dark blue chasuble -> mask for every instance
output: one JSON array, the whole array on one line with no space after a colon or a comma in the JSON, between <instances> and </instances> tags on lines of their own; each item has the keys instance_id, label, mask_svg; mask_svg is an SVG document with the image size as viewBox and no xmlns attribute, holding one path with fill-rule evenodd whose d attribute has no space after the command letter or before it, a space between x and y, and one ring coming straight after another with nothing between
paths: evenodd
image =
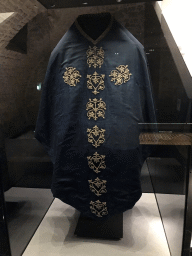
<instances>
[{"instance_id":1,"label":"dark blue chasuble","mask_svg":"<svg viewBox=\"0 0 192 256\"><path fill-rule=\"evenodd\" d=\"M51 158L54 168L53 172L52 189L53 196L74 207L88 217L98 219L103 219L132 208L141 196L140 172L142 165L142 157L139 144L139 123L150 122L155 122L155 116L151 88L146 59L143 47L134 37L109 14L109 24L99 37L95 40L86 34L80 25L77 19L57 45L51 54L44 82L38 117L36 127L35 136L44 146Z\"/></svg>"}]
</instances>

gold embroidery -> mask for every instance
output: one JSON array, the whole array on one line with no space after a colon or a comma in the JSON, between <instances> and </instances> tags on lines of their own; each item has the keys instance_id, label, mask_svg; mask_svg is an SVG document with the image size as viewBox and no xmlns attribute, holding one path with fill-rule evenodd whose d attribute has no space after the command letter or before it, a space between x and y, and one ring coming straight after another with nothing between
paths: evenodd
<instances>
[{"instance_id":1,"label":"gold embroidery","mask_svg":"<svg viewBox=\"0 0 192 256\"><path fill-rule=\"evenodd\" d=\"M97 177L94 181L90 180L88 180L90 189L94 194L95 192L95 195L100 196L104 193L107 193L106 186L107 181L105 180L101 180Z\"/></svg>"},{"instance_id":2,"label":"gold embroidery","mask_svg":"<svg viewBox=\"0 0 192 256\"><path fill-rule=\"evenodd\" d=\"M105 111L103 110L106 110L106 105L104 101L102 101L101 97L99 100L95 98L93 100L89 99L89 101L86 106L86 110L88 110L87 115L89 119L94 118L92 119L96 120L100 117L106 118L105 117Z\"/></svg>"},{"instance_id":3,"label":"gold embroidery","mask_svg":"<svg viewBox=\"0 0 192 256\"><path fill-rule=\"evenodd\" d=\"M108 211L106 206L106 202L101 202L98 200L94 202L92 201L90 202L90 206L91 212L97 216L98 217L103 217L103 216L108 214Z\"/></svg>"},{"instance_id":4,"label":"gold embroidery","mask_svg":"<svg viewBox=\"0 0 192 256\"><path fill-rule=\"evenodd\" d=\"M95 69L98 65L100 69L102 64L103 64L104 58L104 51L101 46L100 49L95 46L92 48L89 46L89 48L86 53L87 53L87 62L90 68L93 64L93 66Z\"/></svg>"},{"instance_id":5,"label":"gold embroidery","mask_svg":"<svg viewBox=\"0 0 192 256\"><path fill-rule=\"evenodd\" d=\"M68 67L64 73L63 80L64 78L64 82L71 86L76 86L77 83L80 82L79 79L81 76L78 70L75 69L77 68L72 67Z\"/></svg>"},{"instance_id":6,"label":"gold embroidery","mask_svg":"<svg viewBox=\"0 0 192 256\"><path fill-rule=\"evenodd\" d=\"M89 128L87 129L88 137L88 142L92 143L92 144L96 149L99 145L100 147L100 144L104 143L105 140L104 135L105 129L103 129L99 130L98 126L96 125L92 128L94 129L89 129ZM95 137L98 137L98 139L93 138Z\"/></svg>"},{"instance_id":7,"label":"gold embroidery","mask_svg":"<svg viewBox=\"0 0 192 256\"><path fill-rule=\"evenodd\" d=\"M91 92L96 95L97 94L100 92L96 90L104 90L105 86L104 87L104 82L105 74L103 74L99 75L96 71L92 74L94 75L87 75L87 88L90 89L95 89Z\"/></svg>"},{"instance_id":8,"label":"gold embroidery","mask_svg":"<svg viewBox=\"0 0 192 256\"><path fill-rule=\"evenodd\" d=\"M94 156L89 156L87 157L88 161L88 164L91 169L95 172L97 173L102 172L98 169L104 169L106 168L105 161L105 155L100 155L96 152L92 155Z\"/></svg>"},{"instance_id":9,"label":"gold embroidery","mask_svg":"<svg viewBox=\"0 0 192 256\"><path fill-rule=\"evenodd\" d=\"M116 66L116 70L112 70L110 75L108 76L113 78L111 78L111 81L115 82L115 85L120 85L124 83L125 83L130 80L130 76L133 75L129 72L128 65L121 65L117 67Z\"/></svg>"}]
</instances>

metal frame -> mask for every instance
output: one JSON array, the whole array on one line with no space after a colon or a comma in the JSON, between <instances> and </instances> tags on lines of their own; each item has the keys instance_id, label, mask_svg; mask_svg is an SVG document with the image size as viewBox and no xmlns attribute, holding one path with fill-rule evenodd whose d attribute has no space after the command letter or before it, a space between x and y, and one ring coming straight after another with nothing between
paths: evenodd
<instances>
[{"instance_id":1,"label":"metal frame","mask_svg":"<svg viewBox=\"0 0 192 256\"><path fill-rule=\"evenodd\" d=\"M154 0L74 0L66 1L68 0L63 1L59 0L37 0L47 9L53 9L64 8L83 7L94 6L109 5L126 4L130 3L149 2L154 2ZM158 0L161 1L163 0Z\"/></svg>"},{"instance_id":2,"label":"metal frame","mask_svg":"<svg viewBox=\"0 0 192 256\"><path fill-rule=\"evenodd\" d=\"M1 154L0 156L0 240L1 238L0 245L0 256L11 256L11 251L9 237L7 222L6 213L6 208L4 196L3 181L2 183L3 178L3 174L2 176L3 170L3 162ZM0 145L0 149L2 149L4 145ZM0 153L2 153L2 150L0 150ZM1 139L0 142L2 142Z\"/></svg>"},{"instance_id":3,"label":"metal frame","mask_svg":"<svg viewBox=\"0 0 192 256\"><path fill-rule=\"evenodd\" d=\"M182 254L181 256L188 256L192 255L190 251L191 240L192 236L192 146L189 146L188 149L188 161L186 175L186 192L185 205L184 220L183 235Z\"/></svg>"}]
</instances>

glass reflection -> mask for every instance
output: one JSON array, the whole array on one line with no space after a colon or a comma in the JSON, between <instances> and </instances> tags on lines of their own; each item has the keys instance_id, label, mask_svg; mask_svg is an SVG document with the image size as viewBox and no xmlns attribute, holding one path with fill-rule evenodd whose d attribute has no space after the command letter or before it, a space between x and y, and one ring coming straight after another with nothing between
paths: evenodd
<instances>
[{"instance_id":1,"label":"glass reflection","mask_svg":"<svg viewBox=\"0 0 192 256\"><path fill-rule=\"evenodd\" d=\"M12 88L21 88L20 84L25 86L25 90L16 90L12 92L19 98L14 102L10 93L5 94L4 102L9 102L5 107L14 113L12 117L8 111L4 115L5 124L3 128L6 137L4 158L7 164L4 180L4 185L8 225L12 251L12 255L21 255L25 247L31 238L53 200L50 190L52 171L52 165L49 158L40 145L34 138L34 131L41 93L41 86L46 70L49 56L51 51L77 15L81 14L81 10L51 10L44 12L40 9L28 23L27 30L27 44L28 48L23 55L21 50L17 52L13 46L9 45L9 50L3 50L2 57L4 61L10 52L15 54L18 64L6 62L0 73L7 72L7 79ZM144 193L154 193L163 225L170 251L172 256L181 256L183 233L185 204L189 169L188 161L191 142L191 100L189 96L189 92L186 88L175 60L173 48L171 52L169 38L165 36L166 24L160 24L152 4L128 4L128 5L116 8L109 7L110 10L121 23L127 27L145 47L150 71L156 108L158 124L154 125L149 124L141 125L143 133L140 138L141 144L146 146L150 154L145 163L145 170L142 174L141 178ZM107 7L95 7L91 11L107 11ZM11 77L7 71L12 68Z\"/></svg>"}]
</instances>

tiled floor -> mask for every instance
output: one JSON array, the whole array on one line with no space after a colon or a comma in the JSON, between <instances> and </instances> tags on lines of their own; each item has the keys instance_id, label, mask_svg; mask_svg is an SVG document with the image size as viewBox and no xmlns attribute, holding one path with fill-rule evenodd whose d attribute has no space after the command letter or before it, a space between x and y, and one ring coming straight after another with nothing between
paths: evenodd
<instances>
[{"instance_id":1,"label":"tiled floor","mask_svg":"<svg viewBox=\"0 0 192 256\"><path fill-rule=\"evenodd\" d=\"M132 210L125 212L123 221L124 225L124 234L122 239L118 241L113 241L94 239L79 238L74 236L74 232L79 214L75 209L63 203L56 198L33 237L31 241L22 256L29 256L33 255L44 256L55 256L59 255L74 256L109 256L107 255L114 256L137 256L170 256L168 246L156 202L154 194L150 193L144 193L139 201Z\"/></svg>"}]
</instances>

